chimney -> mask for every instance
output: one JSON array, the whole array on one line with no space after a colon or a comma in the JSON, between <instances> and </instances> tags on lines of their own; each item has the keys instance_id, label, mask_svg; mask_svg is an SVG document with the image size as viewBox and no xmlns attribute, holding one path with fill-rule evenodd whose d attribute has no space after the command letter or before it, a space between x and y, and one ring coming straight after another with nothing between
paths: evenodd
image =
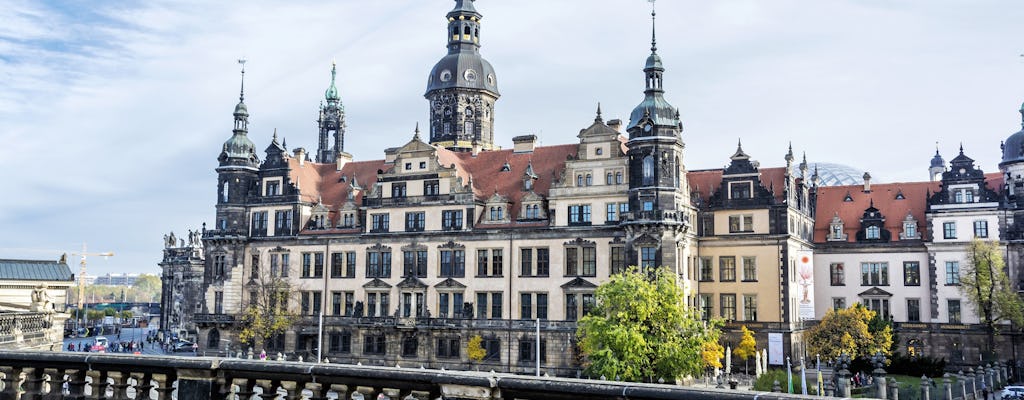
<instances>
[{"instance_id":1,"label":"chimney","mask_svg":"<svg viewBox=\"0 0 1024 400\"><path fill-rule=\"evenodd\" d=\"M536 144L537 139L537 135L523 135L521 136L517 136L513 138L514 148L513 147L514 153L529 153L533 152Z\"/></svg>"},{"instance_id":2,"label":"chimney","mask_svg":"<svg viewBox=\"0 0 1024 400\"><path fill-rule=\"evenodd\" d=\"M336 157L336 170L341 171L346 164L353 161L353 156L346 152L340 152Z\"/></svg>"},{"instance_id":3,"label":"chimney","mask_svg":"<svg viewBox=\"0 0 1024 400\"><path fill-rule=\"evenodd\" d=\"M471 154L474 158L475 157L479 154L482 149L482 147L478 140L473 140L471 150Z\"/></svg>"},{"instance_id":4,"label":"chimney","mask_svg":"<svg viewBox=\"0 0 1024 400\"><path fill-rule=\"evenodd\" d=\"M871 175L867 172L865 172L863 176L864 185L863 192L867 193L871 192Z\"/></svg>"},{"instance_id":5,"label":"chimney","mask_svg":"<svg viewBox=\"0 0 1024 400\"><path fill-rule=\"evenodd\" d=\"M306 153L305 149L301 147L298 147L293 150L295 158L297 158L300 166L304 165L304 161L306 160Z\"/></svg>"},{"instance_id":6,"label":"chimney","mask_svg":"<svg viewBox=\"0 0 1024 400\"><path fill-rule=\"evenodd\" d=\"M619 119L612 119L607 122L607 126L608 126L618 132L621 133L622 125L622 121Z\"/></svg>"}]
</instances>

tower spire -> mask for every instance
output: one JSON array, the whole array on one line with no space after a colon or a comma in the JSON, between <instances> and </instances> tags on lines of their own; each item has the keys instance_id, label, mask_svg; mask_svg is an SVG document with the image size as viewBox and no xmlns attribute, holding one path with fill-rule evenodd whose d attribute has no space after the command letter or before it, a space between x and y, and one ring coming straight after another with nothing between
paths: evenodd
<instances>
[{"instance_id":1,"label":"tower spire","mask_svg":"<svg viewBox=\"0 0 1024 400\"><path fill-rule=\"evenodd\" d=\"M243 58L242 59L238 59L238 62L241 66L241 79L240 96L239 98L240 102L244 102L244 80L245 68L245 64L247 60Z\"/></svg>"},{"instance_id":2,"label":"tower spire","mask_svg":"<svg viewBox=\"0 0 1024 400\"><path fill-rule=\"evenodd\" d=\"M652 31L652 36L651 49L652 53L655 53L657 49L656 44L656 38L655 19L656 15L655 8L655 0L647 0L651 3Z\"/></svg>"}]
</instances>

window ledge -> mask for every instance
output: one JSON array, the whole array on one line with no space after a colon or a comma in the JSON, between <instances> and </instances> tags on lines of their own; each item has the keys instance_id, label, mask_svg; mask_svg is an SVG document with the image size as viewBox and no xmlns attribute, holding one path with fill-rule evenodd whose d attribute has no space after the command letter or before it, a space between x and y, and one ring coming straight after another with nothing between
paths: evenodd
<instances>
[{"instance_id":1,"label":"window ledge","mask_svg":"<svg viewBox=\"0 0 1024 400\"><path fill-rule=\"evenodd\" d=\"M755 279L751 280L749 279L745 279L740 282L750 282L755 283L759 281Z\"/></svg>"}]
</instances>

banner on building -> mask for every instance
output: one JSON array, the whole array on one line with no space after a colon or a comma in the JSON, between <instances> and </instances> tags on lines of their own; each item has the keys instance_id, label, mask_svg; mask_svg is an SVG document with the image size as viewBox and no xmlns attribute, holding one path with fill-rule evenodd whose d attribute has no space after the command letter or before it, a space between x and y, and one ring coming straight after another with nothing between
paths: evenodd
<instances>
[{"instance_id":1,"label":"banner on building","mask_svg":"<svg viewBox=\"0 0 1024 400\"><path fill-rule=\"evenodd\" d=\"M811 320L815 319L814 298L814 283L813 252L808 250L796 252L796 269L798 289L797 297L798 317L801 320Z\"/></svg>"},{"instance_id":2,"label":"banner on building","mask_svg":"<svg viewBox=\"0 0 1024 400\"><path fill-rule=\"evenodd\" d=\"M785 360L783 347L783 333L768 333L768 360L770 365L784 365Z\"/></svg>"}]
</instances>

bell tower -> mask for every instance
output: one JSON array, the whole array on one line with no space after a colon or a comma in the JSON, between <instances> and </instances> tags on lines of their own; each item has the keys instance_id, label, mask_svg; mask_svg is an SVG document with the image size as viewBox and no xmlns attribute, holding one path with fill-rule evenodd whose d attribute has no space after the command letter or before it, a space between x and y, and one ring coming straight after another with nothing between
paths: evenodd
<instances>
[{"instance_id":1,"label":"bell tower","mask_svg":"<svg viewBox=\"0 0 1024 400\"><path fill-rule=\"evenodd\" d=\"M455 8L446 15L448 23L446 33L448 54L435 64L428 77L428 84L425 96L429 103L430 125L430 143L455 151L472 151L475 146L485 150L494 149L494 105L499 96L494 68L480 54L480 30L482 15L474 8L474 0L455 0Z\"/></svg>"},{"instance_id":2,"label":"bell tower","mask_svg":"<svg viewBox=\"0 0 1024 400\"><path fill-rule=\"evenodd\" d=\"M247 202L250 190L255 184L260 161L255 152L255 145L247 136L249 115L244 99L244 71L245 60L238 60L242 67L241 72L242 80L239 101L233 112L234 120L233 135L222 145L222 151L218 157L219 165L216 169L218 175L217 210L216 224L214 229L225 231L237 230L244 231L248 225L245 207Z\"/></svg>"},{"instance_id":3,"label":"bell tower","mask_svg":"<svg viewBox=\"0 0 1024 400\"><path fill-rule=\"evenodd\" d=\"M326 104L321 104L318 121L319 133L318 149L316 156L316 163L334 163L339 155L344 152L344 138L346 126L345 119L345 111L335 83L336 77L336 64L332 63L331 76L331 82L325 93Z\"/></svg>"}]
</instances>

